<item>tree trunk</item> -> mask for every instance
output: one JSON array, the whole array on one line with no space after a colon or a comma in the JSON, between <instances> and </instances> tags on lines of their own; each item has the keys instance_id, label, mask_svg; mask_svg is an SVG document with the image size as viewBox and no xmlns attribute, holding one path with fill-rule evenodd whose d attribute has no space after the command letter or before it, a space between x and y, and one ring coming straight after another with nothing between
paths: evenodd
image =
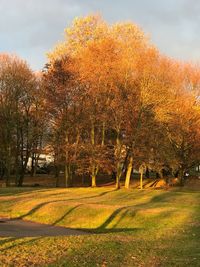
<instances>
[{"instance_id":1,"label":"tree trunk","mask_svg":"<svg viewBox=\"0 0 200 267\"><path fill-rule=\"evenodd\" d=\"M120 189L120 176L118 174L116 177L116 189Z\"/></svg>"},{"instance_id":2,"label":"tree trunk","mask_svg":"<svg viewBox=\"0 0 200 267\"><path fill-rule=\"evenodd\" d=\"M59 187L59 176L56 177L55 187Z\"/></svg>"},{"instance_id":3,"label":"tree trunk","mask_svg":"<svg viewBox=\"0 0 200 267\"><path fill-rule=\"evenodd\" d=\"M31 177L34 177L36 173L37 165L36 161L36 157L35 153L33 153L31 159Z\"/></svg>"},{"instance_id":4,"label":"tree trunk","mask_svg":"<svg viewBox=\"0 0 200 267\"><path fill-rule=\"evenodd\" d=\"M64 171L65 179L65 187L69 187L69 173L68 166L69 165L65 164L65 173Z\"/></svg>"},{"instance_id":5,"label":"tree trunk","mask_svg":"<svg viewBox=\"0 0 200 267\"><path fill-rule=\"evenodd\" d=\"M66 164L65 167L65 187L70 187L71 185L72 174L71 173L71 168L70 164Z\"/></svg>"},{"instance_id":6,"label":"tree trunk","mask_svg":"<svg viewBox=\"0 0 200 267\"><path fill-rule=\"evenodd\" d=\"M23 186L24 178L24 171L22 170L19 177L18 183L18 187L22 187Z\"/></svg>"},{"instance_id":7,"label":"tree trunk","mask_svg":"<svg viewBox=\"0 0 200 267\"><path fill-rule=\"evenodd\" d=\"M15 186L19 185L18 184L20 173L20 144L19 137L20 139L19 134L19 128L17 124L17 140L16 151L15 166L16 164L15 169Z\"/></svg>"},{"instance_id":8,"label":"tree trunk","mask_svg":"<svg viewBox=\"0 0 200 267\"><path fill-rule=\"evenodd\" d=\"M150 173L148 168L147 167L146 172L145 174L146 178L150 178Z\"/></svg>"},{"instance_id":9,"label":"tree trunk","mask_svg":"<svg viewBox=\"0 0 200 267\"><path fill-rule=\"evenodd\" d=\"M92 185L91 185L93 188L96 187L96 176L94 175L91 176L92 180Z\"/></svg>"},{"instance_id":10,"label":"tree trunk","mask_svg":"<svg viewBox=\"0 0 200 267\"><path fill-rule=\"evenodd\" d=\"M24 181L25 171L24 166L21 167L21 168L19 177L17 185L18 187L22 187Z\"/></svg>"},{"instance_id":11,"label":"tree trunk","mask_svg":"<svg viewBox=\"0 0 200 267\"><path fill-rule=\"evenodd\" d=\"M94 161L95 161L95 154L93 149L92 151L92 155L91 155L93 163L92 161L91 165L92 163L91 170L91 185L92 187L96 187L96 177L98 173L98 169L99 169L97 165L96 165ZM91 134L91 142L93 148L95 145L95 127L93 122L92 121ZM104 143L103 139L102 140ZM103 129L102 131L104 131Z\"/></svg>"},{"instance_id":12,"label":"tree trunk","mask_svg":"<svg viewBox=\"0 0 200 267\"><path fill-rule=\"evenodd\" d=\"M10 167L9 165L6 169L6 187L9 187L10 185Z\"/></svg>"},{"instance_id":13,"label":"tree trunk","mask_svg":"<svg viewBox=\"0 0 200 267\"><path fill-rule=\"evenodd\" d=\"M103 122L102 129L102 139L101 146L104 146L105 142L105 122Z\"/></svg>"},{"instance_id":14,"label":"tree trunk","mask_svg":"<svg viewBox=\"0 0 200 267\"><path fill-rule=\"evenodd\" d=\"M117 131L116 146L116 150L117 150L116 154L117 164L116 179L116 189L120 189L121 185L120 187L120 181L122 173L123 165L123 163L121 163L121 144L119 136L120 134L120 129L119 127Z\"/></svg>"},{"instance_id":15,"label":"tree trunk","mask_svg":"<svg viewBox=\"0 0 200 267\"><path fill-rule=\"evenodd\" d=\"M11 182L10 179L11 181L11 176L10 178L11 174L11 149L9 144L8 151L6 169L6 187L9 187Z\"/></svg>"},{"instance_id":16,"label":"tree trunk","mask_svg":"<svg viewBox=\"0 0 200 267\"><path fill-rule=\"evenodd\" d=\"M123 164L122 163L118 163L117 166L116 181L116 189L120 189L121 185L120 186L120 181L122 173Z\"/></svg>"},{"instance_id":17,"label":"tree trunk","mask_svg":"<svg viewBox=\"0 0 200 267\"><path fill-rule=\"evenodd\" d=\"M17 154L15 169L15 186L19 185L18 184L19 178L20 178L20 174L19 161L18 156Z\"/></svg>"},{"instance_id":18,"label":"tree trunk","mask_svg":"<svg viewBox=\"0 0 200 267\"><path fill-rule=\"evenodd\" d=\"M184 176L184 171L185 173L184 169L181 168L179 171L178 176L179 182L181 186L184 186L185 181Z\"/></svg>"},{"instance_id":19,"label":"tree trunk","mask_svg":"<svg viewBox=\"0 0 200 267\"><path fill-rule=\"evenodd\" d=\"M55 176L56 182L55 186L58 187L59 185L59 177L60 169L58 165L56 165L55 168Z\"/></svg>"},{"instance_id":20,"label":"tree trunk","mask_svg":"<svg viewBox=\"0 0 200 267\"><path fill-rule=\"evenodd\" d=\"M69 153L68 149L66 149L65 156L65 187L70 187L71 185L71 177L72 179L71 175L72 177L71 172L71 167L69 161ZM65 139L67 145L69 143L68 132L66 132L66 137Z\"/></svg>"},{"instance_id":21,"label":"tree trunk","mask_svg":"<svg viewBox=\"0 0 200 267\"><path fill-rule=\"evenodd\" d=\"M20 173L18 185L19 187L23 186L23 185L25 174L27 168L28 158L29 160L29 155L30 154L26 153L26 157L24 163L22 160ZM23 161L23 156L22 159Z\"/></svg>"},{"instance_id":22,"label":"tree trunk","mask_svg":"<svg viewBox=\"0 0 200 267\"><path fill-rule=\"evenodd\" d=\"M92 167L91 177L92 181L92 185L90 186L95 187L96 187L96 177L98 173L98 168L99 170L98 166L95 166L95 163Z\"/></svg>"},{"instance_id":23,"label":"tree trunk","mask_svg":"<svg viewBox=\"0 0 200 267\"><path fill-rule=\"evenodd\" d=\"M132 173L133 163L133 157L131 156L129 160L129 162L126 174L125 183L125 188L127 188L128 189L130 185L131 173Z\"/></svg>"},{"instance_id":24,"label":"tree trunk","mask_svg":"<svg viewBox=\"0 0 200 267\"><path fill-rule=\"evenodd\" d=\"M141 171L140 176L140 189L143 189L143 171Z\"/></svg>"},{"instance_id":25,"label":"tree trunk","mask_svg":"<svg viewBox=\"0 0 200 267\"><path fill-rule=\"evenodd\" d=\"M163 179L164 175L163 177L163 170L161 170L163 169L159 170L159 175L160 179Z\"/></svg>"}]
</instances>

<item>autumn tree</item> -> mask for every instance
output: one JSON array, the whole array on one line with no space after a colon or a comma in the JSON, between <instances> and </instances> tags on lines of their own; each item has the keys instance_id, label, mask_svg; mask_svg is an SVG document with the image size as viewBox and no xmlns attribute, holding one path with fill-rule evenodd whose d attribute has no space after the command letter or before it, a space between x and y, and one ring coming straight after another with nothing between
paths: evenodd
<instances>
[{"instance_id":1,"label":"autumn tree","mask_svg":"<svg viewBox=\"0 0 200 267\"><path fill-rule=\"evenodd\" d=\"M179 174L189 167L180 167L183 161L180 157L180 152L173 150L177 145L173 129L177 123L180 134L183 133L185 125L192 121L192 126L188 132L194 142L191 152L188 145L187 154L191 156L193 154L196 161L187 159L192 162L191 166L198 163L198 144L193 140L198 140L198 105L197 88L199 84L198 68L194 69L165 57L153 46L140 28L132 23L118 23L110 26L98 16L89 16L82 18L76 18L70 27L65 30L65 40L57 46L49 55L49 68L47 72L47 83L57 96L53 99L48 98L49 107L53 106L54 118L56 122L56 131L60 137L58 146L54 144L55 148L59 146L61 158L65 158L65 167L73 160L77 170L90 175L92 187L96 186L96 179L99 172L116 173L116 188L120 188L121 177L125 174L125 187L129 188L132 170L144 165L157 171L161 174L163 168L175 169L179 165ZM69 157L73 150L76 146L76 157ZM176 107L180 107L178 112Z\"/></svg>"},{"instance_id":2,"label":"autumn tree","mask_svg":"<svg viewBox=\"0 0 200 267\"><path fill-rule=\"evenodd\" d=\"M76 157L82 130L80 126L80 121L83 115L82 113L84 108L81 104L81 96L80 87L72 71L74 62L68 57L64 57L62 58L50 63L44 72L43 77L44 92L46 101L45 105L48 112L48 124L50 137L50 144L54 152L56 167L64 166L65 174L65 186L67 187L72 185L72 179L73 167ZM58 179L57 184L58 186Z\"/></svg>"},{"instance_id":3,"label":"autumn tree","mask_svg":"<svg viewBox=\"0 0 200 267\"><path fill-rule=\"evenodd\" d=\"M0 92L1 100L0 104L1 114L1 122L3 127L1 127L1 135L2 159L4 163L6 174L6 184L10 185L10 179L11 171L15 173L16 177L15 181L16 185L22 185L29 157L36 137L36 133L41 128L36 126L36 120L38 120L35 115L37 110L35 103L37 96L37 87L34 73L33 73L25 62L17 57L12 55L2 54L0 57Z\"/></svg>"},{"instance_id":4,"label":"autumn tree","mask_svg":"<svg viewBox=\"0 0 200 267\"><path fill-rule=\"evenodd\" d=\"M173 167L178 173L180 184L184 185L184 173L193 167L199 164L199 155L200 149L198 140L199 138L200 121L199 104L199 74L196 69L187 65L181 64L176 64L176 75L174 78L174 91L171 97L170 103L167 108L168 109L162 108L158 112L158 117L164 126L166 135L169 141L169 146L173 151L171 160L174 164Z\"/></svg>"},{"instance_id":5,"label":"autumn tree","mask_svg":"<svg viewBox=\"0 0 200 267\"><path fill-rule=\"evenodd\" d=\"M82 114L84 114L84 120L81 125L82 131L82 147L85 155L84 164L81 164L81 159L79 162L86 171L90 173L93 187L96 186L96 178L103 159L102 157L105 151L105 133L106 127L105 116L106 116L104 104L105 104L105 97L102 97L103 91L107 90L108 82L107 75L110 68L104 69L105 63L106 51L102 52L104 48L111 51L112 47L110 47L111 41L107 39L104 40L107 34L107 26L101 19L95 16L75 20L71 28L66 30L68 42L63 44L64 52L60 50L60 45L55 49L54 53L50 54L50 62L56 62L54 58L62 58L64 53L66 56L71 57L74 61L73 71L77 79L76 87L79 87L79 98L76 99L76 106L79 102L79 108L84 105L84 110L82 110ZM112 63L112 57L107 57L106 62ZM91 62L95 63L93 58L96 58L96 64L91 64Z\"/></svg>"}]
</instances>

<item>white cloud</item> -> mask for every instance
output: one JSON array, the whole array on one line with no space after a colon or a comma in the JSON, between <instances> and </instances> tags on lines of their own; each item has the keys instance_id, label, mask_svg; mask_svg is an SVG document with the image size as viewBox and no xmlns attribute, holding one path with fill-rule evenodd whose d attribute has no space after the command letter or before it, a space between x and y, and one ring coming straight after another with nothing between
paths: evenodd
<instances>
[{"instance_id":1,"label":"white cloud","mask_svg":"<svg viewBox=\"0 0 200 267\"><path fill-rule=\"evenodd\" d=\"M15 52L28 61L34 69L41 68L45 63L45 53L53 47L58 40L62 39L64 28L69 24L75 16L79 16L97 12L101 13L107 21L112 22L127 20L131 20L142 26L145 32L151 35L154 43L165 53L180 59L192 60L200 60L200 39L199 35L200 15L200 1L196 0L170 0L166 1L162 0L114 0L24 0L0 0L0 10L1 14L0 19L0 51Z\"/></svg>"}]
</instances>

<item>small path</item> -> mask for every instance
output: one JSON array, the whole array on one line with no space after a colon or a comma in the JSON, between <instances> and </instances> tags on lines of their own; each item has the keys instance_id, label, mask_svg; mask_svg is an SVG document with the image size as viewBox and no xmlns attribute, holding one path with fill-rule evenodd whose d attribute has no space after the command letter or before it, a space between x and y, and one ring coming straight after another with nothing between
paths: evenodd
<instances>
[{"instance_id":1,"label":"small path","mask_svg":"<svg viewBox=\"0 0 200 267\"><path fill-rule=\"evenodd\" d=\"M10 219L0 218L0 237L27 237L48 236L55 236L84 235L89 234L89 233L79 230L75 230L63 227L42 224L28 221L24 221L20 219Z\"/></svg>"}]
</instances>

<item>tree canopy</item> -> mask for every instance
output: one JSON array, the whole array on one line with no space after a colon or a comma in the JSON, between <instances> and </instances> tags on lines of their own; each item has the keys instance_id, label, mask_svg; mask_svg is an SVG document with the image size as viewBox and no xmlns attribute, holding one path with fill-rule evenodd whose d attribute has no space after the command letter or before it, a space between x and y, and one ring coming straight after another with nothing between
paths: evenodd
<instances>
[{"instance_id":1,"label":"tree canopy","mask_svg":"<svg viewBox=\"0 0 200 267\"><path fill-rule=\"evenodd\" d=\"M12 169L16 175L16 183L21 186L29 157L34 158L34 154L46 146L54 155L54 163L56 167L58 176L60 170L64 170L66 186L72 186L75 175L89 175L91 179L91 185L96 187L98 174L111 175L116 179L116 187L120 188L120 178L125 177L125 187L129 187L132 170L154 170L162 177L164 170L173 176L178 175L180 184L184 184L184 173L190 169L200 164L200 109L199 105L200 75L200 67L163 56L138 26L132 23L118 23L111 25L107 24L100 16L93 15L82 18L76 18L70 27L65 29L65 39L54 48L48 55L48 61L42 73L37 75L31 71L25 62L12 55L0 55L0 96L1 122L4 126L0 130L1 139L0 161L6 172L8 185Z\"/></svg>"}]
</instances>

